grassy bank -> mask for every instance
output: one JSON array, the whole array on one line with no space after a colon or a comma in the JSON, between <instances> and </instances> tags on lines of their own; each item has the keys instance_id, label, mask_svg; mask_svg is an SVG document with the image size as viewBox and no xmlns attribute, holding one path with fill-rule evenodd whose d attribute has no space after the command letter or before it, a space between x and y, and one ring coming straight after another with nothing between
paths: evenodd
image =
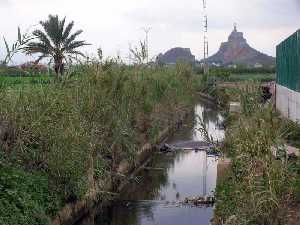
<instances>
[{"instance_id":1,"label":"grassy bank","mask_svg":"<svg viewBox=\"0 0 300 225\"><path fill-rule=\"evenodd\" d=\"M295 129L296 123L293 128L290 122L280 118L271 105L262 105L258 89L252 88L253 91L248 93L241 93L239 98L242 103L242 111L240 115L235 116L231 115L227 124L226 137L223 151L232 159L232 165L223 181L219 183L216 192L217 204L215 212L215 224L246 225L273 225L286 224L289 206L299 203L300 199L300 164L299 159L288 159L285 150L284 145L289 139L293 139L299 132ZM275 151L277 155L277 159L274 155Z\"/></svg>"},{"instance_id":2,"label":"grassy bank","mask_svg":"<svg viewBox=\"0 0 300 225\"><path fill-rule=\"evenodd\" d=\"M191 107L199 81L188 65L180 64L175 68L135 68L116 64L106 68L96 65L87 66L80 74L80 78L50 83L46 85L35 85L33 89L31 84L23 84L12 90L9 85L1 87L0 96L0 129L0 142L2 158L2 166L7 169L3 170L6 175L1 180L0 186L4 192L19 193L19 198L8 201L5 196L1 195L1 202L6 202L0 210L0 223L5 224L30 224L47 224L52 215L64 204L83 198L89 190L101 185L111 176L113 180L118 178L117 169L119 164L125 160L133 164L141 145L154 142L159 132L171 123L179 112ZM20 205L16 201L27 202L27 199L32 199L32 208ZM38 188L20 188L22 184L29 183ZM19 209L6 214L4 209L10 207ZM25 217L21 222L17 220L21 214ZM48 199L46 206L41 200Z\"/></svg>"}]
</instances>

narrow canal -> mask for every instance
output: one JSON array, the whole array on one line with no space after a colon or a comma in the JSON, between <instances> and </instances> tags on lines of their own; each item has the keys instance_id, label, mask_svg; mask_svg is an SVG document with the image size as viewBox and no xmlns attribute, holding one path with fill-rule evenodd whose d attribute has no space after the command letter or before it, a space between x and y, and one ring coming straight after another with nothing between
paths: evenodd
<instances>
[{"instance_id":1,"label":"narrow canal","mask_svg":"<svg viewBox=\"0 0 300 225\"><path fill-rule=\"evenodd\" d=\"M209 225L213 214L213 206L198 207L191 205L180 204L186 198L190 198L202 196L212 196L216 186L218 158L214 156L209 156L203 151L177 151L169 154L157 153L150 162L148 170L144 170L129 184L124 189L120 197L107 212L99 216L93 216L81 222L80 225ZM183 141L201 141L205 139L200 131L200 120L202 120L206 126L208 133L216 140L222 141L225 132L220 128L223 118L216 108L206 104L200 103L195 106L194 113L188 121L175 135L167 140L167 143L171 144Z\"/></svg>"}]
</instances>

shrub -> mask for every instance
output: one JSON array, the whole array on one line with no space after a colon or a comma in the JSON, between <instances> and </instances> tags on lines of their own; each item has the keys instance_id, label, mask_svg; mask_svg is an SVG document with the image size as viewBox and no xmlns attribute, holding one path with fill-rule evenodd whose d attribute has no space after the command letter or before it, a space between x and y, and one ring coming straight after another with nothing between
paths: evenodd
<instances>
[{"instance_id":1,"label":"shrub","mask_svg":"<svg viewBox=\"0 0 300 225\"><path fill-rule=\"evenodd\" d=\"M25 172L21 169L14 166L1 163L0 166L0 225L7 225L27 224L32 225L43 225L50 224L49 215L52 216L59 210L62 205L61 196L49 190L49 185L47 177L45 174L34 172Z\"/></svg>"}]
</instances>

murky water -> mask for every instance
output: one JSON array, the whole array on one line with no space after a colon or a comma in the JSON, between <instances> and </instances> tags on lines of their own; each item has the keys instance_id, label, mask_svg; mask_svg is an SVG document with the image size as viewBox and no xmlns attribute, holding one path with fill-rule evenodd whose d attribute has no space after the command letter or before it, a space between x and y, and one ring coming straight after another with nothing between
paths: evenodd
<instances>
[{"instance_id":1,"label":"murky water","mask_svg":"<svg viewBox=\"0 0 300 225\"><path fill-rule=\"evenodd\" d=\"M144 170L137 176L135 180L128 185L121 194L120 199L103 215L88 218L81 223L81 225L179 225L209 225L213 214L213 207L198 207L180 204L186 197L211 196L216 186L218 157L208 157L206 152L184 151L177 151L176 153L164 154L156 154L150 164L148 170ZM202 120L205 124L209 134L216 140L222 141L225 132L219 127L223 119L216 109L208 105L199 104L195 106L195 112L189 123L184 125L185 126L166 142L171 144L180 141L188 141L192 140L199 141L205 140L198 129L200 125L199 121Z\"/></svg>"}]
</instances>

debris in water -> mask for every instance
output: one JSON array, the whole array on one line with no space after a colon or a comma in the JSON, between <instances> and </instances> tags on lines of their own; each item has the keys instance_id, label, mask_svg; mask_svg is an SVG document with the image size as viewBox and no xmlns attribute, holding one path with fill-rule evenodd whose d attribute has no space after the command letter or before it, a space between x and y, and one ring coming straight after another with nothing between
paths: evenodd
<instances>
[{"instance_id":1,"label":"debris in water","mask_svg":"<svg viewBox=\"0 0 300 225\"><path fill-rule=\"evenodd\" d=\"M171 145L166 143L162 145L157 147L158 148L160 152L167 153L175 152L177 150L193 150L196 152L202 151L206 151L208 155L216 156L220 156L220 153L216 147L220 144L215 145L205 141L187 141L185 142L181 142L175 143Z\"/></svg>"},{"instance_id":2,"label":"debris in water","mask_svg":"<svg viewBox=\"0 0 300 225\"><path fill-rule=\"evenodd\" d=\"M163 146L157 147L160 149L158 150L165 153L172 152L174 151L171 146L165 143L166 144L161 145Z\"/></svg>"},{"instance_id":3,"label":"debris in water","mask_svg":"<svg viewBox=\"0 0 300 225\"><path fill-rule=\"evenodd\" d=\"M189 198L185 198L184 203L185 204L192 204L196 206L209 205L213 205L215 202L215 198L211 196L207 196L205 197L199 197Z\"/></svg>"},{"instance_id":4,"label":"debris in water","mask_svg":"<svg viewBox=\"0 0 300 225\"><path fill-rule=\"evenodd\" d=\"M175 150L191 150L206 151L210 149L215 147L215 145L209 143L204 141L187 141L185 142L181 142L175 143L171 145L166 143L158 147L158 149L162 152L171 152Z\"/></svg>"}]
</instances>

